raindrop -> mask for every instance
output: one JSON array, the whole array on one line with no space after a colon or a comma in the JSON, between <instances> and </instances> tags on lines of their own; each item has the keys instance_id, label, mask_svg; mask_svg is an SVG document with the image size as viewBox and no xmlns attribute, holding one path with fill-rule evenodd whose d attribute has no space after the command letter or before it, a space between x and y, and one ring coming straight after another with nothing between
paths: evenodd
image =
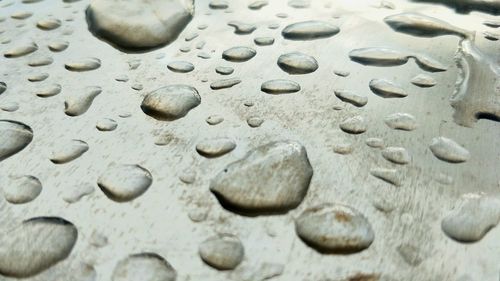
<instances>
[{"instance_id":1,"label":"raindrop","mask_svg":"<svg viewBox=\"0 0 500 281\"><path fill-rule=\"evenodd\" d=\"M400 174L396 169L380 168L375 168L370 170L370 174L377 178L378 178L386 182L398 187L402 185L402 178Z\"/></svg>"},{"instance_id":2,"label":"raindrop","mask_svg":"<svg viewBox=\"0 0 500 281\"><path fill-rule=\"evenodd\" d=\"M35 94L39 97L43 98L50 97L56 95L60 93L62 89L61 85L57 84L52 84L42 87L35 92Z\"/></svg>"},{"instance_id":3,"label":"raindrop","mask_svg":"<svg viewBox=\"0 0 500 281\"><path fill-rule=\"evenodd\" d=\"M102 119L101 119L97 122L96 127L99 131L112 131L116 129L118 125L116 121L112 119L108 118L104 118Z\"/></svg>"},{"instance_id":4,"label":"raindrop","mask_svg":"<svg viewBox=\"0 0 500 281\"><path fill-rule=\"evenodd\" d=\"M24 149L31 142L33 138L33 132L31 128L27 125L23 123L17 121L7 120L0 120L0 161L2 161Z\"/></svg>"},{"instance_id":5,"label":"raindrop","mask_svg":"<svg viewBox=\"0 0 500 281\"><path fill-rule=\"evenodd\" d=\"M201 102L201 98L197 90L191 86L183 85L170 85L158 89L146 95L141 105L143 112L152 117L158 120L169 121L175 120L185 116L192 109L198 106Z\"/></svg>"},{"instance_id":6,"label":"raindrop","mask_svg":"<svg viewBox=\"0 0 500 281\"><path fill-rule=\"evenodd\" d=\"M175 281L177 274L171 264L158 254L149 252L130 255L124 259L118 262L113 271L111 279L113 281L135 281L139 280L148 281Z\"/></svg>"},{"instance_id":7,"label":"raindrop","mask_svg":"<svg viewBox=\"0 0 500 281\"><path fill-rule=\"evenodd\" d=\"M228 78L230 79L225 79L217 80L210 84L210 88L214 90L224 89L226 88L230 88L242 82L241 81L241 80L237 78Z\"/></svg>"},{"instance_id":8,"label":"raindrop","mask_svg":"<svg viewBox=\"0 0 500 281\"><path fill-rule=\"evenodd\" d=\"M53 63L53 59L50 57L45 56L41 56L39 57L35 57L30 59L28 63L29 66L34 67L44 66L49 65Z\"/></svg>"},{"instance_id":9,"label":"raindrop","mask_svg":"<svg viewBox=\"0 0 500 281\"><path fill-rule=\"evenodd\" d=\"M133 200L140 196L149 188L153 181L152 176L148 170L139 165L129 164L115 164L109 166L99 178L97 184L107 197L116 202L125 202Z\"/></svg>"},{"instance_id":10,"label":"raindrop","mask_svg":"<svg viewBox=\"0 0 500 281\"><path fill-rule=\"evenodd\" d=\"M391 114L384 118L384 121L387 126L393 129L407 131L412 131L416 129L417 127L417 123L416 119L413 115L406 113L393 113L395 114Z\"/></svg>"},{"instance_id":11,"label":"raindrop","mask_svg":"<svg viewBox=\"0 0 500 281\"><path fill-rule=\"evenodd\" d=\"M41 193L42 189L42 185L38 178L30 175L23 176L9 177L10 180L4 185L3 190L4 197L7 202L14 204L24 204L33 201Z\"/></svg>"},{"instance_id":12,"label":"raindrop","mask_svg":"<svg viewBox=\"0 0 500 281\"><path fill-rule=\"evenodd\" d=\"M67 41L63 41L59 40L61 41L57 41L51 42L48 46L49 50L55 52L59 52L63 51L68 48L69 44Z\"/></svg>"},{"instance_id":13,"label":"raindrop","mask_svg":"<svg viewBox=\"0 0 500 281\"><path fill-rule=\"evenodd\" d=\"M254 10L259 10L265 6L269 5L267 0L257 0L252 2L248 5L248 7L249 9Z\"/></svg>"},{"instance_id":14,"label":"raindrop","mask_svg":"<svg viewBox=\"0 0 500 281\"><path fill-rule=\"evenodd\" d=\"M213 139L207 139L200 142L196 145L196 151L201 155L208 158L212 158L221 156L230 152L236 148L236 143L232 140L228 138L217 138Z\"/></svg>"},{"instance_id":15,"label":"raindrop","mask_svg":"<svg viewBox=\"0 0 500 281\"><path fill-rule=\"evenodd\" d=\"M461 29L441 20L431 17L416 13L402 13L397 15L387 16L384 20L391 28L397 31L417 36L428 37L432 37L444 35L456 35L467 38L473 36L471 32Z\"/></svg>"},{"instance_id":16,"label":"raindrop","mask_svg":"<svg viewBox=\"0 0 500 281\"><path fill-rule=\"evenodd\" d=\"M210 125L215 125L219 124L224 121L224 118L222 116L218 115L210 115L206 120L206 122Z\"/></svg>"},{"instance_id":17,"label":"raindrop","mask_svg":"<svg viewBox=\"0 0 500 281\"><path fill-rule=\"evenodd\" d=\"M273 45L275 40L273 37L257 37L254 39L254 43L259 46L266 46Z\"/></svg>"},{"instance_id":18,"label":"raindrop","mask_svg":"<svg viewBox=\"0 0 500 281\"><path fill-rule=\"evenodd\" d=\"M31 43L27 43L18 45L8 50L4 53L4 57L9 58L15 58L27 55L34 52L38 50L38 45L32 42Z\"/></svg>"},{"instance_id":19,"label":"raindrop","mask_svg":"<svg viewBox=\"0 0 500 281\"><path fill-rule=\"evenodd\" d=\"M300 91L301 89L300 85L296 82L289 80L281 79L277 79L275 80L271 80L264 82L261 86L261 91L265 92L266 93L276 95L294 93Z\"/></svg>"},{"instance_id":20,"label":"raindrop","mask_svg":"<svg viewBox=\"0 0 500 281\"><path fill-rule=\"evenodd\" d=\"M209 7L212 9L227 9L229 6L228 2L224 0L211 0L209 4Z\"/></svg>"},{"instance_id":21,"label":"raindrop","mask_svg":"<svg viewBox=\"0 0 500 281\"><path fill-rule=\"evenodd\" d=\"M39 217L26 220L19 226L11 230L0 236L0 244L3 248L0 252L0 274L7 277L24 278L36 275L48 269L69 256L77 240L78 233L76 228L72 223L57 217Z\"/></svg>"},{"instance_id":22,"label":"raindrop","mask_svg":"<svg viewBox=\"0 0 500 281\"><path fill-rule=\"evenodd\" d=\"M94 186L90 184L86 183L84 184L76 185L68 187L68 188L63 191L62 199L68 203L72 204L78 202L82 198L91 194L94 192Z\"/></svg>"},{"instance_id":23,"label":"raindrop","mask_svg":"<svg viewBox=\"0 0 500 281\"><path fill-rule=\"evenodd\" d=\"M259 117L253 116L254 117L250 117L247 119L247 123L250 127L255 128L259 127L263 124L264 120L263 119Z\"/></svg>"},{"instance_id":24,"label":"raindrop","mask_svg":"<svg viewBox=\"0 0 500 281\"><path fill-rule=\"evenodd\" d=\"M369 247L376 238L371 225L364 215L357 210L349 206L340 204L324 204L307 209L296 219L295 224L297 234L307 244L321 252L330 253L353 253L361 251Z\"/></svg>"},{"instance_id":25,"label":"raindrop","mask_svg":"<svg viewBox=\"0 0 500 281\"><path fill-rule=\"evenodd\" d=\"M435 79L427 75L423 74L420 74L411 79L411 83L415 85L423 88L427 88L435 86L437 83Z\"/></svg>"},{"instance_id":26,"label":"raindrop","mask_svg":"<svg viewBox=\"0 0 500 281\"><path fill-rule=\"evenodd\" d=\"M215 72L216 70L216 73L223 75L229 75L233 73L234 71L235 70L231 67L230 67L218 66L220 67L216 67Z\"/></svg>"},{"instance_id":27,"label":"raindrop","mask_svg":"<svg viewBox=\"0 0 500 281\"><path fill-rule=\"evenodd\" d=\"M94 70L100 67L101 66L101 62L99 59L95 58L87 58L77 61L73 61L65 64L65 68L70 71L80 72L85 71L89 71Z\"/></svg>"},{"instance_id":28,"label":"raindrop","mask_svg":"<svg viewBox=\"0 0 500 281\"><path fill-rule=\"evenodd\" d=\"M411 160L411 158L408 152L405 148L399 147L388 147L382 150L382 156L387 160L396 164L408 164Z\"/></svg>"},{"instance_id":29,"label":"raindrop","mask_svg":"<svg viewBox=\"0 0 500 281\"><path fill-rule=\"evenodd\" d=\"M242 262L244 255L244 248L242 243L236 236L229 234L219 234L219 235L209 238L201 243L199 247L199 255L204 262L213 267L220 270L230 270L235 268Z\"/></svg>"},{"instance_id":30,"label":"raindrop","mask_svg":"<svg viewBox=\"0 0 500 281\"><path fill-rule=\"evenodd\" d=\"M49 160L55 164L62 164L67 163L73 160L78 158L90 149L87 143L81 140L77 140L75 139L64 145L60 145L52 154Z\"/></svg>"},{"instance_id":31,"label":"raindrop","mask_svg":"<svg viewBox=\"0 0 500 281\"><path fill-rule=\"evenodd\" d=\"M290 74L306 74L314 72L318 69L318 64L315 58L311 56L298 52L291 52L293 53L282 54L278 59L277 65L284 71Z\"/></svg>"},{"instance_id":32,"label":"raindrop","mask_svg":"<svg viewBox=\"0 0 500 281\"><path fill-rule=\"evenodd\" d=\"M37 27L43 30L52 30L57 28L61 26L61 21L58 19L54 19L50 18L48 19L43 19L37 22Z\"/></svg>"},{"instance_id":33,"label":"raindrop","mask_svg":"<svg viewBox=\"0 0 500 281\"><path fill-rule=\"evenodd\" d=\"M370 81L369 86L373 93L384 98L403 98L407 96L408 94L399 86L388 80L380 79L374 79Z\"/></svg>"},{"instance_id":34,"label":"raindrop","mask_svg":"<svg viewBox=\"0 0 500 281\"><path fill-rule=\"evenodd\" d=\"M249 24L238 21L231 21L227 24L235 29L234 32L236 34L243 35L250 34L257 29L256 25L252 24Z\"/></svg>"},{"instance_id":35,"label":"raindrop","mask_svg":"<svg viewBox=\"0 0 500 281\"><path fill-rule=\"evenodd\" d=\"M341 100L345 102L349 103L357 107L362 107L366 105L368 101L367 97L357 95L349 91L343 90L335 90L334 92L337 97Z\"/></svg>"},{"instance_id":36,"label":"raindrop","mask_svg":"<svg viewBox=\"0 0 500 281\"><path fill-rule=\"evenodd\" d=\"M355 116L346 119L341 122L339 126L341 130L347 133L352 134L360 134L366 132L367 128L367 124L362 116Z\"/></svg>"},{"instance_id":37,"label":"raindrop","mask_svg":"<svg viewBox=\"0 0 500 281\"><path fill-rule=\"evenodd\" d=\"M211 181L210 190L214 193L221 204L225 207L241 213L282 213L295 208L301 203L307 192L313 171L308 159L305 148L299 143L291 141L273 142L259 147L251 151L242 159L230 164Z\"/></svg>"},{"instance_id":38,"label":"raindrop","mask_svg":"<svg viewBox=\"0 0 500 281\"><path fill-rule=\"evenodd\" d=\"M244 62L249 60L255 56L257 52L253 49L249 47L245 47L239 46L241 47L235 47L225 50L222 55L222 58L228 61L235 62Z\"/></svg>"},{"instance_id":39,"label":"raindrop","mask_svg":"<svg viewBox=\"0 0 500 281\"><path fill-rule=\"evenodd\" d=\"M39 74L34 74L28 77L27 80L31 82L39 82L43 81L49 77L49 74L47 73L37 73Z\"/></svg>"},{"instance_id":40,"label":"raindrop","mask_svg":"<svg viewBox=\"0 0 500 281\"><path fill-rule=\"evenodd\" d=\"M445 137L437 137L432 139L432 141L429 147L432 152L438 159L451 163L461 163L467 161L470 157L469 151L457 143L453 140Z\"/></svg>"},{"instance_id":41,"label":"raindrop","mask_svg":"<svg viewBox=\"0 0 500 281\"><path fill-rule=\"evenodd\" d=\"M287 26L283 29L282 34L285 39L294 40L311 40L316 39L327 38L332 36L340 32L340 30L338 27L322 21L305 21L291 24Z\"/></svg>"},{"instance_id":42,"label":"raindrop","mask_svg":"<svg viewBox=\"0 0 500 281\"><path fill-rule=\"evenodd\" d=\"M102 91L101 87L95 86L90 86L85 88L82 92L67 97L64 104L65 106L65 114L72 117L81 115L87 111L90 107L95 97L99 95Z\"/></svg>"},{"instance_id":43,"label":"raindrop","mask_svg":"<svg viewBox=\"0 0 500 281\"><path fill-rule=\"evenodd\" d=\"M174 72L185 73L186 73L190 72L194 70L194 66L192 63L185 61L176 61L169 63L167 66L168 69Z\"/></svg>"}]
</instances>

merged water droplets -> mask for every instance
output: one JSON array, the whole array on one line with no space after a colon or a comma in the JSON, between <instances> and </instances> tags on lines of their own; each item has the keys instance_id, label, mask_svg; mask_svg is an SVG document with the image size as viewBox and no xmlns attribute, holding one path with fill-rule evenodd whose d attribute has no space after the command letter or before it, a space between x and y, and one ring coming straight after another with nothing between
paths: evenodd
<instances>
[{"instance_id":1,"label":"merged water droplets","mask_svg":"<svg viewBox=\"0 0 500 281\"><path fill-rule=\"evenodd\" d=\"M9 203L16 204L24 204L33 201L41 193L42 189L42 185L38 178L30 175L25 175L23 176L17 176L9 177L8 182L4 183L3 189L3 193L4 197Z\"/></svg>"},{"instance_id":2,"label":"merged water droplets","mask_svg":"<svg viewBox=\"0 0 500 281\"><path fill-rule=\"evenodd\" d=\"M423 37L432 37L444 35L457 35L463 37L474 37L471 33L438 19L417 13L402 13L397 15L387 16L384 20L390 27L397 31Z\"/></svg>"},{"instance_id":3,"label":"merged water droplets","mask_svg":"<svg viewBox=\"0 0 500 281\"><path fill-rule=\"evenodd\" d=\"M105 170L97 180L97 184L107 197L116 202L125 202L133 200L143 194L149 188L153 181L151 173L146 169L139 165L135 164L112 164Z\"/></svg>"},{"instance_id":4,"label":"merged water droplets","mask_svg":"<svg viewBox=\"0 0 500 281\"><path fill-rule=\"evenodd\" d=\"M9 120L0 120L0 162L19 152L25 148L32 141L33 137L33 130L27 125L23 123L17 121Z\"/></svg>"},{"instance_id":5,"label":"merged water droplets","mask_svg":"<svg viewBox=\"0 0 500 281\"><path fill-rule=\"evenodd\" d=\"M244 248L242 243L236 236L229 234L221 234L211 237L201 243L198 250L201 258L204 262L213 267L220 270L230 270L235 268L242 262L244 255Z\"/></svg>"},{"instance_id":6,"label":"merged water droplets","mask_svg":"<svg viewBox=\"0 0 500 281\"><path fill-rule=\"evenodd\" d=\"M141 107L144 113L158 120L170 121L178 119L185 116L192 109L198 106L201 102L201 98L197 90L193 87L185 85L170 85L158 89L146 95L142 102Z\"/></svg>"},{"instance_id":7,"label":"merged water droplets","mask_svg":"<svg viewBox=\"0 0 500 281\"><path fill-rule=\"evenodd\" d=\"M268 143L251 151L242 159L230 164L211 181L210 189L224 207L238 212L251 214L285 212L298 206L307 192L313 171L308 159L305 148L299 143L290 141Z\"/></svg>"},{"instance_id":8,"label":"merged water droplets","mask_svg":"<svg viewBox=\"0 0 500 281\"><path fill-rule=\"evenodd\" d=\"M89 24L89 28L95 35L121 47L131 49L139 49L150 48L168 44L174 41L185 27L190 21L194 12L194 0L185 1L177 0L164 1L160 0L148 1L138 0L128 1L126 6L119 0L92 0L87 11L87 19Z\"/></svg>"},{"instance_id":9,"label":"merged water droplets","mask_svg":"<svg viewBox=\"0 0 500 281\"><path fill-rule=\"evenodd\" d=\"M175 281L177 276L176 272L172 265L161 256L155 253L149 252L145 252L137 254L133 254L118 262L113 271L111 279L113 281L134 281L136 280L153 281L159 280L164 281Z\"/></svg>"},{"instance_id":10,"label":"merged water droplets","mask_svg":"<svg viewBox=\"0 0 500 281\"><path fill-rule=\"evenodd\" d=\"M77 93L73 93L67 97L64 103L65 109L65 114L72 117L81 115L87 111L91 106L93 101L102 91L101 87L95 86L90 86L85 88L82 92Z\"/></svg>"},{"instance_id":11,"label":"merged water droplets","mask_svg":"<svg viewBox=\"0 0 500 281\"><path fill-rule=\"evenodd\" d=\"M70 254L76 242L78 234L76 227L70 222L58 217L37 217L25 221L19 226L7 232L0 236L0 268L0 275L18 278L24 278L39 274L63 260Z\"/></svg>"},{"instance_id":12,"label":"merged water droplets","mask_svg":"<svg viewBox=\"0 0 500 281\"><path fill-rule=\"evenodd\" d=\"M482 194L464 194L459 200L454 208L442 221L441 226L445 234L454 239L461 242L475 242L481 240L487 233L500 222L500 199L495 197Z\"/></svg>"},{"instance_id":13,"label":"merged water droplets","mask_svg":"<svg viewBox=\"0 0 500 281\"><path fill-rule=\"evenodd\" d=\"M367 248L371 245L375 237L371 225L364 215L355 209L349 206L340 204L323 204L306 210L295 220L296 231L299 237L310 246L322 252L341 253L349 253L358 252Z\"/></svg>"}]
</instances>

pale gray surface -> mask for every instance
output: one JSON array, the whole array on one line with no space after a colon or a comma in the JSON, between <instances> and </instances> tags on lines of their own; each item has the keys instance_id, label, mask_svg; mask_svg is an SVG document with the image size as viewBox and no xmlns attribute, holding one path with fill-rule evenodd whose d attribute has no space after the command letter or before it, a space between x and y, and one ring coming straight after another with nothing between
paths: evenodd
<instances>
[{"instance_id":1,"label":"pale gray surface","mask_svg":"<svg viewBox=\"0 0 500 281\"><path fill-rule=\"evenodd\" d=\"M466 244L453 241L441 230L441 222L463 194L484 192L498 198L500 187L500 123L483 119L469 127L456 125L450 103L458 73L454 58L459 42L457 35L426 38L395 32L383 21L384 17L404 12L416 12L437 18L469 31L476 31L475 44L499 62L500 42L485 40L483 31L500 32L481 24L486 20L499 20L496 16L478 12L459 14L446 6L394 0L395 10L381 8L379 0L312 0L309 8L292 8L283 0L270 0L268 5L258 10L248 9L249 1L230 1L228 10L211 10L207 0L196 1L195 16L176 41L165 47L148 52L126 54L93 36L87 29L85 10L90 2L84 0L69 4L56 0L27 4L11 0L1 0L0 5L0 54L0 81L7 83L7 90L0 95L0 105L16 101L20 108L13 112L0 111L0 118L23 122L32 128L34 137L31 143L20 152L0 162L1 185L9 175L33 175L41 181L43 190L33 202L14 206L0 197L0 236L26 219L41 216L57 216L72 222L78 230L78 239L69 257L43 273L28 280L95 280L75 277L79 275L108 281L117 263L129 255L144 252L155 252L167 260L177 272L178 280L243 280L267 263L284 264L283 273L271 280L290 281L343 280L357 273L377 273L398 280L457 280L466 274L476 281L498 281L500 273L500 227L493 228L479 242ZM260 145L279 140L297 140L306 148L314 173L307 195L299 207L284 215L245 217L223 209L209 189L209 181L226 166ZM341 203L359 210L372 225L376 237L369 248L356 254L344 255L321 254L303 243L294 231L294 219L309 207L330 202ZM184 117L174 121L158 121L143 113L140 107L144 95L165 85L184 84L196 87L202 102ZM144 194L130 202L118 203L107 198L97 186L97 179L111 163L141 165L152 173L153 183ZM411 53L425 54L449 67L446 72L426 72L413 63L390 67L366 66L349 60L349 51L369 47L384 47ZM197 253L200 242L218 233L233 233L245 244L245 260L233 271L217 271L204 264ZM324 21L340 28L340 32L328 38L302 41L284 40L281 32L288 24L310 20ZM464 163L454 164L439 160L429 149L432 139L441 136L452 139L470 152L470 158ZM277 66L278 56L291 52L302 52L316 58L319 68L311 74L291 76ZM207 159L196 152L195 145L207 138L231 137L237 145L233 151L219 158ZM64 113L64 101L83 92L90 86L100 86L102 91L83 114L72 118ZM86 141L89 151L69 163L57 165L50 161L51 153L71 139ZM386 147L404 147L412 157L407 165L394 164L384 159L380 150L365 145L368 138L383 138ZM404 98L386 99L373 94L367 85L371 79L387 79L403 87L408 96ZM288 79L301 84L300 92L284 95L271 95L260 92L261 83L272 79ZM408 113L415 117L418 127L412 131L393 130L385 124L385 117L395 113ZM222 52L237 45L256 49L257 55L247 62L233 63L222 59ZM342 120L360 115L364 117L368 131L358 135L347 134L338 127ZM399 188L370 175L370 170L378 168L396 169L403 179ZM368 103L360 108L341 101L333 93L338 88L368 97ZM97 57L102 63L96 70L77 72L66 71L64 64ZM95 191L72 205L63 200L67 191L87 184L94 185ZM14 47L33 42L39 47L33 54L16 58L5 58L3 54ZM227 23L234 20L256 25L257 29L250 34L238 36ZM167 64L179 60L191 62L196 68L187 74L168 71ZM229 89L211 90L210 83L225 78L237 77L243 81ZM422 72L438 81L433 88L419 88L410 81ZM51 17L62 20L61 26L50 32L36 28L37 22ZM48 98L36 97L37 90L53 84L61 84L61 93ZM119 124L114 131L102 132L94 126L104 118L111 118ZM55 61L51 65L31 67L27 64L36 56L50 56ZM93 247L91 237L95 230L108 238L109 243L101 248ZM253 38L265 36L276 38L272 46L256 46ZM246 120L254 115L266 121L258 128L248 127ZM68 41L68 49L58 52L49 51L48 45ZM233 76L222 76L214 71L219 66L234 67ZM212 127L205 120L212 115L221 115L225 121ZM337 146L351 145L354 151L344 155L333 152ZM28 77L43 73L50 74L44 82L28 82ZM10 18L17 11L28 11L34 14L23 20ZM207 218L199 222L190 221L190 215L201 211ZM410 265L401 254L422 259L418 265ZM195 181L187 185L178 178L187 175ZM334 71L351 72L347 77L335 76ZM126 83L114 80L124 74L130 79ZM198 57L201 53L210 54L209 60ZM132 85L142 85L143 90L132 90ZM277 13L287 13L288 17L276 17ZM179 51L188 45L190 52ZM413 256L407 253L417 248ZM492 85L483 84L490 91Z\"/></svg>"}]
</instances>

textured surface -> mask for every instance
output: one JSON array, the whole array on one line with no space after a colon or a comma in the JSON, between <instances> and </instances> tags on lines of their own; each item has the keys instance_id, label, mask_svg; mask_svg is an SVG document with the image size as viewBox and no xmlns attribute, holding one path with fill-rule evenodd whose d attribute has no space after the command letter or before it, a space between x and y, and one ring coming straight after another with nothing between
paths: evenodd
<instances>
[{"instance_id":1,"label":"textured surface","mask_svg":"<svg viewBox=\"0 0 500 281\"><path fill-rule=\"evenodd\" d=\"M266 278L281 281L394 280L436 281L449 280L497 281L500 277L500 232L498 210L500 190L500 141L498 69L500 42L485 38L484 32L499 33L494 1L460 1L461 9L451 1L306 0L246 1L196 0L193 17L173 43L153 50L127 53L92 35L85 16L90 0L0 0L0 202L0 241L0 253L17 252L23 263L2 272L32 276L24 280L112 280L113 272L123 272L117 265L142 252L157 258L130 264L138 275L149 266L176 273L177 280L234 281L258 281ZM287 140L303 145L314 174L301 204L284 214L243 215L224 208L210 190L210 182L224 169L260 146ZM354 253L322 253L304 243L295 232L295 220L307 210L324 204L340 204L358 211L369 224L374 235L370 246ZM33 246L53 248L48 261L23 243L3 238L25 226L24 220L40 217L57 217L69 222L62 230L68 237L66 247L56 246L51 227L46 228L48 243ZM235 269L221 271L208 266L198 255L201 242L223 233L234 235L244 246L244 258ZM184 84L197 90L188 101L170 96L161 100L162 109L179 109L173 116L147 115L140 106L147 95L162 87ZM24 204L11 204L2 193L11 178L36 177L43 187L35 199ZM98 187L98 180L115 166L142 167L151 175L142 178L126 172L115 173L105 184L115 192L133 191L132 201L114 202ZM237 146L220 157L205 157L198 152L196 146L213 139L229 139ZM305 60L286 62L300 73L288 74L277 64L280 56L298 52L314 58L318 67L303 67ZM72 140L83 141L89 149L77 154L71 147ZM63 152L64 164L52 162L53 152ZM10 261L0 254L0 266L11 267ZM384 81L374 94L370 81ZM251 172L255 182L262 180L258 170ZM280 175L268 172L265 177L275 181ZM204 151L221 152L210 145ZM0 273L0 280L15 280ZM315 227L329 229L318 220ZM423 22L427 16L440 21ZM232 50L224 59L222 52Z\"/></svg>"}]
</instances>

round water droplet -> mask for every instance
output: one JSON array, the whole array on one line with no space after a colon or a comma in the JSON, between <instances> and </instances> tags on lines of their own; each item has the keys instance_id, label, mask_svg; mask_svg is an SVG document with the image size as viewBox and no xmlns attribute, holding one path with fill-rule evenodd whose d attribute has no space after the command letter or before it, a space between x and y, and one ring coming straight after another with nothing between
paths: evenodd
<instances>
[{"instance_id":1,"label":"round water droplet","mask_svg":"<svg viewBox=\"0 0 500 281\"><path fill-rule=\"evenodd\" d=\"M220 270L230 270L235 268L242 262L244 255L244 248L242 243L236 236L229 234L219 234L219 235L209 238L200 244L199 249L199 255L204 262L213 267Z\"/></svg>"}]
</instances>

